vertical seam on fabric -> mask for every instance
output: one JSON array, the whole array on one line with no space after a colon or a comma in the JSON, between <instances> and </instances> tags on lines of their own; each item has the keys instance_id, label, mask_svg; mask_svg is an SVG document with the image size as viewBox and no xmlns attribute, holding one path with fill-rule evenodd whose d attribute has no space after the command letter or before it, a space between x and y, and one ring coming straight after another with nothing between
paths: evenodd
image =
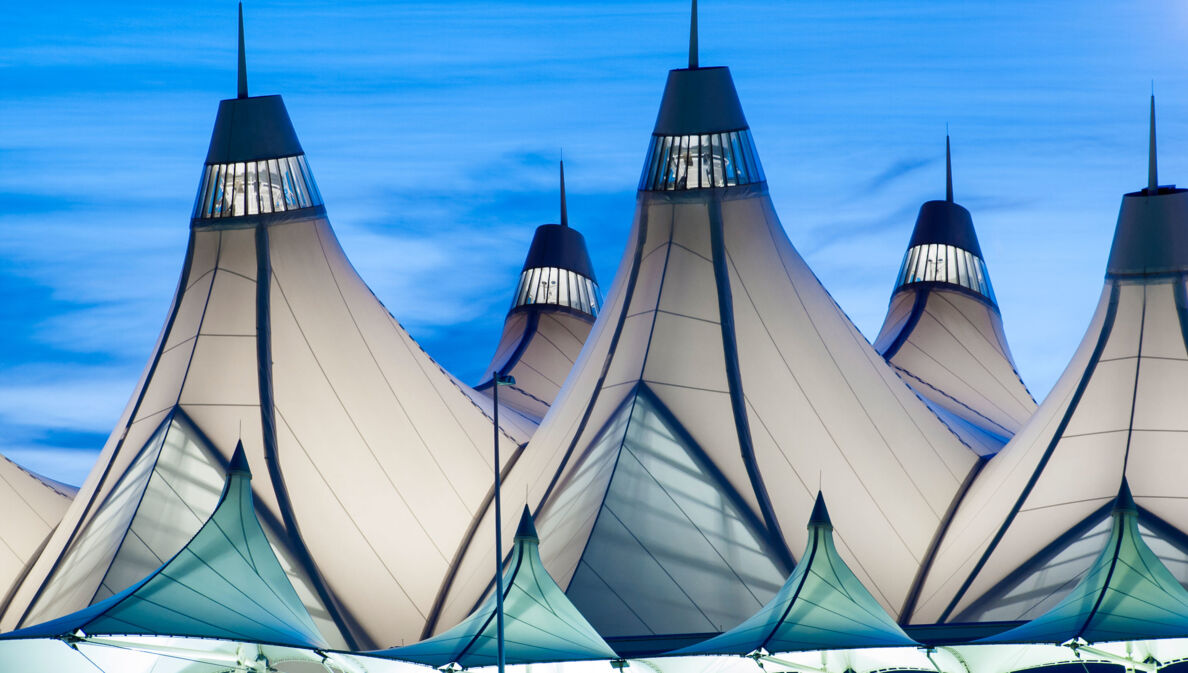
<instances>
[{"instance_id":1,"label":"vertical seam on fabric","mask_svg":"<svg viewBox=\"0 0 1188 673\"><path fill-rule=\"evenodd\" d=\"M1147 286L1143 284L1143 302L1140 316L1138 345L1135 361L1135 373L1132 394L1131 407L1128 421L1126 441L1122 469L1122 476L1125 480L1128 463L1129 455L1134 428L1134 420L1137 403L1137 397L1142 360L1143 342L1145 330L1145 316L1147 304Z\"/></svg>"},{"instance_id":2,"label":"vertical seam on fabric","mask_svg":"<svg viewBox=\"0 0 1188 673\"><path fill-rule=\"evenodd\" d=\"M820 544L820 530L813 530L812 548L809 553L807 558L802 561L805 566L805 570L801 575L801 579L788 603L785 607L775 625L761 643L761 647L766 648L779 629L779 627L784 621L794 606L799 595L806 583L808 578L808 574Z\"/></svg>"},{"instance_id":3,"label":"vertical seam on fabric","mask_svg":"<svg viewBox=\"0 0 1188 673\"><path fill-rule=\"evenodd\" d=\"M907 341L924 312L924 307L930 291L927 287L917 289L914 293L912 308L907 319L893 341L881 355L888 363L893 358Z\"/></svg>"},{"instance_id":4,"label":"vertical seam on fabric","mask_svg":"<svg viewBox=\"0 0 1188 673\"><path fill-rule=\"evenodd\" d=\"M1063 436L1065 430L1075 412L1093 374L1112 332L1116 315L1120 291L1117 281L1110 280L1110 297L1098 340L1087 364L1086 369L1050 442L1019 497L982 555L938 619L938 623L946 621L971 585L978 574L985 565L1026 501Z\"/></svg>"},{"instance_id":5,"label":"vertical seam on fabric","mask_svg":"<svg viewBox=\"0 0 1188 673\"><path fill-rule=\"evenodd\" d=\"M794 564L757 463L746 407L733 317L734 313L728 266L727 266L720 195L713 193L707 206L711 241L712 264L714 272L725 369L736 432L742 459L765 522L770 544L784 567L785 572L790 572Z\"/></svg>"},{"instance_id":6,"label":"vertical seam on fabric","mask_svg":"<svg viewBox=\"0 0 1188 673\"><path fill-rule=\"evenodd\" d=\"M292 551L305 570L309 580L344 639L352 649L357 648L354 636L346 625L339 606L326 585L301 535L292 511L292 505L279 464L279 448L276 436L276 424L272 385L270 306L271 265L267 225L261 223L256 226L255 237L257 263L256 324L258 389L262 428L262 438L265 460Z\"/></svg>"},{"instance_id":7,"label":"vertical seam on fabric","mask_svg":"<svg viewBox=\"0 0 1188 673\"><path fill-rule=\"evenodd\" d=\"M1106 595L1119 560L1119 554L1127 523L1122 518L1128 515L1120 513L1114 523L1118 527L1114 550L1105 581L1090 612L1077 632L1076 637L1080 638L1089 627L1097 613Z\"/></svg>"}]
</instances>

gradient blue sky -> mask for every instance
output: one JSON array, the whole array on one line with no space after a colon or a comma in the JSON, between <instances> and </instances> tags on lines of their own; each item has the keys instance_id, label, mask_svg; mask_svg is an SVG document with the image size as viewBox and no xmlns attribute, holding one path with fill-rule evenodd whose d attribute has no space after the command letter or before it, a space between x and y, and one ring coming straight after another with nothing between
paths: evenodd
<instances>
[{"instance_id":1,"label":"gradient blue sky","mask_svg":"<svg viewBox=\"0 0 1188 673\"><path fill-rule=\"evenodd\" d=\"M1020 371L1038 399L1046 394L1080 340L1100 289L1120 195L1145 185L1147 94L1154 79L1159 101L1162 183L1188 182L1188 92L1182 60L1188 7L1178 2L749 2L705 0L701 4L701 64L731 66L783 224L825 285L868 338L877 332L919 203L943 196L943 135L946 122L953 132L956 197L974 216ZM249 80L252 94L283 93L344 248L377 294L432 355L464 380L474 381L490 356L533 227L557 217L555 161L565 149L571 223L586 234L600 279L612 278L633 213L634 189L667 70L686 62L688 3L683 2L247 2ZM127 400L164 320L184 254L189 213L218 100L235 93L235 3L66 2L7 6L0 50L0 452L55 478L80 483Z\"/></svg>"}]
</instances>

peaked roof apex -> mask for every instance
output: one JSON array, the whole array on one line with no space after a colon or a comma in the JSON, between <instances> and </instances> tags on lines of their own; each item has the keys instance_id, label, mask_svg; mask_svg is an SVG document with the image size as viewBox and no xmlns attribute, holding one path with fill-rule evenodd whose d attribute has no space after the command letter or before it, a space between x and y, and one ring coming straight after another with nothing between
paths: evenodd
<instances>
[{"instance_id":1,"label":"peaked roof apex","mask_svg":"<svg viewBox=\"0 0 1188 673\"><path fill-rule=\"evenodd\" d=\"M825 502L823 495L819 490L813 509L809 518L808 525L810 528L816 526L827 526L832 527L832 525Z\"/></svg>"},{"instance_id":2,"label":"peaked roof apex","mask_svg":"<svg viewBox=\"0 0 1188 673\"><path fill-rule=\"evenodd\" d=\"M522 539L539 541L539 539L530 510L527 505L524 508L523 513L514 537L516 539Z\"/></svg>"}]
</instances>

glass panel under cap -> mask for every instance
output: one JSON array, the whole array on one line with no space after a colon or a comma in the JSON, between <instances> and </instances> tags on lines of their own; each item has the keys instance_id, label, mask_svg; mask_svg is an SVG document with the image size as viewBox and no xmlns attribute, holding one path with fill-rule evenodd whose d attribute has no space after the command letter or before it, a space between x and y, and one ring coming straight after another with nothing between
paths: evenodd
<instances>
[{"instance_id":1,"label":"glass panel under cap","mask_svg":"<svg viewBox=\"0 0 1188 673\"><path fill-rule=\"evenodd\" d=\"M247 170L246 177L246 214L252 215L259 213L258 204L258 189L257 166L256 162L249 162L245 165Z\"/></svg>"},{"instance_id":2,"label":"glass panel under cap","mask_svg":"<svg viewBox=\"0 0 1188 673\"><path fill-rule=\"evenodd\" d=\"M320 205L323 203L320 191L317 186L312 173L309 168L305 155L298 155L297 160L305 177L305 181L308 188L310 198L312 205Z\"/></svg>"}]
</instances>

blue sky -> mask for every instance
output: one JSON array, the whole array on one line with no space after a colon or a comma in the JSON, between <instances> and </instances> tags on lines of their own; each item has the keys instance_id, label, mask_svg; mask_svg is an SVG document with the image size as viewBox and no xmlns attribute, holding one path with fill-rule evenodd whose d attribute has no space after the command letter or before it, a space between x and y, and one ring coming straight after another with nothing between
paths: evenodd
<instances>
[{"instance_id":1,"label":"blue sky","mask_svg":"<svg viewBox=\"0 0 1188 673\"><path fill-rule=\"evenodd\" d=\"M956 198L973 213L1020 371L1038 399L1047 393L1080 339L1099 294L1120 195L1145 185L1147 96L1153 79L1159 99L1161 183L1188 182L1188 99L1182 55L1188 8L1178 2L751 2L704 0L701 4L701 64L731 66L784 227L829 290L868 338L876 334L919 203L943 196L943 136L946 122L952 129ZM338 2L248 2L246 10L250 91L283 94L344 247L379 297L434 357L465 380L474 380L487 362L534 226L556 219L556 158L565 150L571 223L586 234L600 279L613 276L633 213L635 186L667 71L687 60L687 2ZM5 9L5 42L0 48L0 451L52 477L81 482L134 386L165 317L184 255L189 213L218 100L235 93L235 4L64 1L52 8L20 2Z\"/></svg>"}]
</instances>

